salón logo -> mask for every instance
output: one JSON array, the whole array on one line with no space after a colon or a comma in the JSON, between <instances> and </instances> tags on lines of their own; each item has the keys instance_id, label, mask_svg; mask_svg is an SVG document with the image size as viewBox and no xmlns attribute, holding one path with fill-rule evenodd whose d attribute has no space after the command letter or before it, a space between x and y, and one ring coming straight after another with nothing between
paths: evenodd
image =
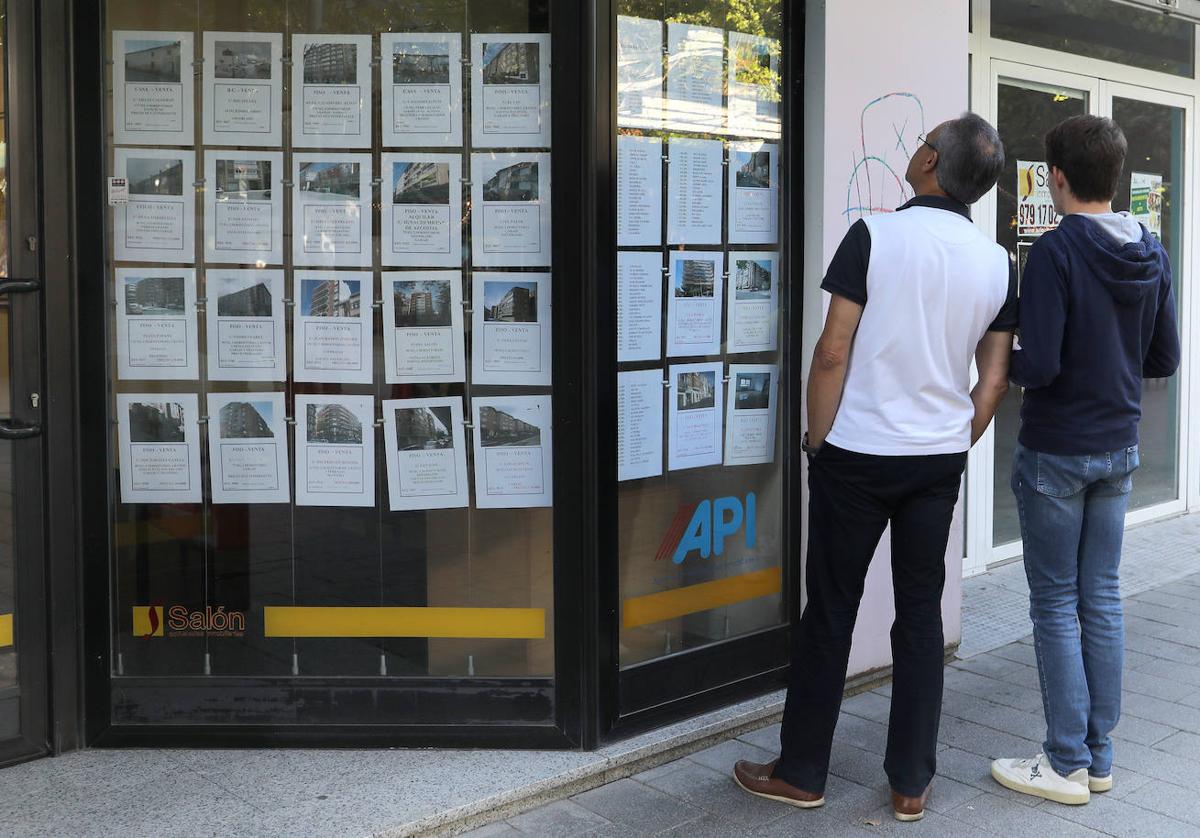
<instances>
[{"instance_id":1,"label":"sal\u00f3n logo","mask_svg":"<svg viewBox=\"0 0 1200 838\"><path fill-rule=\"evenodd\" d=\"M213 636L241 636L245 634L246 617L243 611L227 611L224 606L206 606L202 609L192 609L183 605L175 604L170 606L158 605L132 606L132 632L134 636L146 638L156 637Z\"/></svg>"}]
</instances>

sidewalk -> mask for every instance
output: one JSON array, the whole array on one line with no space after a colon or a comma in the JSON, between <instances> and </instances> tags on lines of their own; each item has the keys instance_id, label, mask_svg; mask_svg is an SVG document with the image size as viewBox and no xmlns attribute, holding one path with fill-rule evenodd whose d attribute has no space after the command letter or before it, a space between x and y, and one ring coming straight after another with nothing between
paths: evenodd
<instances>
[{"instance_id":1,"label":"sidewalk","mask_svg":"<svg viewBox=\"0 0 1200 838\"><path fill-rule=\"evenodd\" d=\"M1021 567L1016 564L965 582L963 657L947 673L939 775L925 821L903 825L891 819L882 767L888 688L847 699L836 739L827 806L806 813L741 793L728 776L734 759L769 759L777 748L777 721L783 695L775 693L590 752L383 750L91 750L0 770L0 836L315 836L453 834L490 821L476 836L747 835L993 835L1141 835L1167 838L1200 833L1200 514L1140 527L1127 533L1123 572L1128 631L1125 715L1119 727L1114 791L1076 809L1023 798L994 785L987 773L991 756L1033 755L1043 732Z\"/></svg>"}]
</instances>

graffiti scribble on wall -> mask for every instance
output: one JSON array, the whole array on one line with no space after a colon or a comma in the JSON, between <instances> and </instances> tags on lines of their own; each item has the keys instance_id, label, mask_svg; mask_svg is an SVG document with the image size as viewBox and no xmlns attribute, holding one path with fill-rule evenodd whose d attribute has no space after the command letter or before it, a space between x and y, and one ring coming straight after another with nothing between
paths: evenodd
<instances>
[{"instance_id":1,"label":"graffiti scribble on wall","mask_svg":"<svg viewBox=\"0 0 1200 838\"><path fill-rule=\"evenodd\" d=\"M903 178L907 163L917 144L916 137L926 131L924 109L921 101L914 93L896 92L875 98L865 106L860 116L860 147L851 151L852 168L848 183L844 214L848 226L861 218L883 212L890 212L912 197L912 191Z\"/></svg>"}]
</instances>

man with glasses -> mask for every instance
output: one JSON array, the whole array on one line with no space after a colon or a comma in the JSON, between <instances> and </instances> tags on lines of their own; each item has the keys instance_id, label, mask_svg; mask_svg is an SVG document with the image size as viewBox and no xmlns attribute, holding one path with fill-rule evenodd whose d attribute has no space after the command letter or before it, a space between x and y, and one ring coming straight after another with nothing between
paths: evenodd
<instances>
[{"instance_id":1,"label":"man with glasses","mask_svg":"<svg viewBox=\"0 0 1200 838\"><path fill-rule=\"evenodd\" d=\"M809 523L806 573L808 602L794 633L791 674L781 733L782 755L770 764L736 763L735 782L751 793L803 808L822 806L834 730L840 710L853 631L868 567L886 527L891 524L891 563L897 616L891 632L894 673L891 717L884 765L892 788L895 817L904 821L921 819L936 766L936 744L942 695L944 642L941 613L947 543L968 449L983 434L1006 390L1009 358L1016 321L1015 283L1008 254L971 223L969 207L994 186L1004 164L1003 146L994 127L969 112L921 136L905 175L916 196L896 212L864 218L851 227L832 260L821 287L833 294L824 328L815 349L808 386ZM979 384L970 388L971 358L978 364Z\"/></svg>"}]
</instances>

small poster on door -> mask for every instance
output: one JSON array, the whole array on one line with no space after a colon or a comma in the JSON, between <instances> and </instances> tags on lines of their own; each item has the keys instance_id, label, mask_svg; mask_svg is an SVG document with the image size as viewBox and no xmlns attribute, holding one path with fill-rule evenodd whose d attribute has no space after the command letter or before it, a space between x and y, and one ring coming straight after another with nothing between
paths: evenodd
<instances>
[{"instance_id":1,"label":"small poster on door","mask_svg":"<svg viewBox=\"0 0 1200 838\"><path fill-rule=\"evenodd\" d=\"M374 398L368 396L295 395L296 431L295 497L297 506L371 507L375 505Z\"/></svg>"},{"instance_id":2,"label":"small poster on door","mask_svg":"<svg viewBox=\"0 0 1200 838\"><path fill-rule=\"evenodd\" d=\"M550 34L509 34L489 33L471 35L473 77L472 100L472 144L477 148L551 147L551 87Z\"/></svg>"},{"instance_id":3,"label":"small poster on door","mask_svg":"<svg viewBox=\"0 0 1200 838\"><path fill-rule=\"evenodd\" d=\"M775 252L732 251L728 254L731 264L727 296L728 325L727 334L727 346L730 353L774 351L777 347L779 301L779 254Z\"/></svg>"},{"instance_id":4,"label":"small poster on door","mask_svg":"<svg viewBox=\"0 0 1200 838\"><path fill-rule=\"evenodd\" d=\"M736 142L729 145L728 186L728 238L730 243L747 244L773 244L778 240L779 184L778 145L757 142Z\"/></svg>"},{"instance_id":5,"label":"small poster on door","mask_svg":"<svg viewBox=\"0 0 1200 838\"><path fill-rule=\"evenodd\" d=\"M662 474L663 436L663 369L655 369L618 372L617 412L618 416L618 482L657 476Z\"/></svg>"},{"instance_id":6,"label":"small poster on door","mask_svg":"<svg viewBox=\"0 0 1200 838\"><path fill-rule=\"evenodd\" d=\"M117 268L115 272L116 287L118 378L124 380L196 380L198 375L196 287L195 270L190 268Z\"/></svg>"},{"instance_id":7,"label":"small poster on door","mask_svg":"<svg viewBox=\"0 0 1200 838\"><path fill-rule=\"evenodd\" d=\"M729 369L725 447L725 465L730 466L773 462L775 448L778 381L778 365L731 365Z\"/></svg>"},{"instance_id":8,"label":"small poster on door","mask_svg":"<svg viewBox=\"0 0 1200 838\"><path fill-rule=\"evenodd\" d=\"M371 154L342 154L296 153L293 157L293 232L293 260L296 265L324 267L370 267L372 263L372 215Z\"/></svg>"},{"instance_id":9,"label":"small poster on door","mask_svg":"<svg viewBox=\"0 0 1200 838\"><path fill-rule=\"evenodd\" d=\"M463 256L462 227L462 155L439 154L391 153L382 155L383 187L381 191L381 212L382 264L389 266L461 267Z\"/></svg>"},{"instance_id":10,"label":"small poster on door","mask_svg":"<svg viewBox=\"0 0 1200 838\"><path fill-rule=\"evenodd\" d=\"M1130 214L1147 228L1152 234L1161 239L1162 231L1163 188L1163 175L1143 172L1132 172L1130 190Z\"/></svg>"},{"instance_id":11,"label":"small poster on door","mask_svg":"<svg viewBox=\"0 0 1200 838\"><path fill-rule=\"evenodd\" d=\"M380 37L382 94L381 98L383 147L454 147L462 145L462 37L456 33L382 33Z\"/></svg>"},{"instance_id":12,"label":"small poster on door","mask_svg":"<svg viewBox=\"0 0 1200 838\"><path fill-rule=\"evenodd\" d=\"M382 401L390 510L395 511L468 507L469 493L462 396Z\"/></svg>"},{"instance_id":13,"label":"small poster on door","mask_svg":"<svg viewBox=\"0 0 1200 838\"><path fill-rule=\"evenodd\" d=\"M304 382L371 384L373 380L373 277L370 271L315 271L298 269L294 272L292 298L296 304L293 320L293 376L295 381Z\"/></svg>"},{"instance_id":14,"label":"small poster on door","mask_svg":"<svg viewBox=\"0 0 1200 838\"><path fill-rule=\"evenodd\" d=\"M127 179L129 202L113 207L114 253L116 261L162 262L191 265L195 260L195 152L190 150L116 148L114 152L114 175Z\"/></svg>"},{"instance_id":15,"label":"small poster on door","mask_svg":"<svg viewBox=\"0 0 1200 838\"><path fill-rule=\"evenodd\" d=\"M231 503L287 503L290 499L287 426L285 419L285 397L283 392L246 392L242 393L208 393L208 431L212 502L216 504Z\"/></svg>"},{"instance_id":16,"label":"small poster on door","mask_svg":"<svg viewBox=\"0 0 1200 838\"><path fill-rule=\"evenodd\" d=\"M464 321L461 271L415 271L411 272L385 272L382 276L382 302L385 356L385 382L391 384L465 382Z\"/></svg>"},{"instance_id":17,"label":"small poster on door","mask_svg":"<svg viewBox=\"0 0 1200 838\"><path fill-rule=\"evenodd\" d=\"M713 465L722 463L722 426L723 406L722 363L714 362L669 366L669 445L668 466L671 471Z\"/></svg>"},{"instance_id":18,"label":"small poster on door","mask_svg":"<svg viewBox=\"0 0 1200 838\"><path fill-rule=\"evenodd\" d=\"M283 52L283 36L278 33L252 32L205 32L203 36L203 141L206 146L281 147Z\"/></svg>"},{"instance_id":19,"label":"small poster on door","mask_svg":"<svg viewBox=\"0 0 1200 838\"><path fill-rule=\"evenodd\" d=\"M1037 237L1044 233L1056 228L1061 218L1055 209L1048 185L1050 176L1047 164L1043 161L1017 161L1017 232L1019 237Z\"/></svg>"},{"instance_id":20,"label":"small poster on door","mask_svg":"<svg viewBox=\"0 0 1200 838\"><path fill-rule=\"evenodd\" d=\"M292 39L292 108L293 146L297 148L371 148L371 126L372 78L371 64L372 35L294 35Z\"/></svg>"},{"instance_id":21,"label":"small poster on door","mask_svg":"<svg viewBox=\"0 0 1200 838\"><path fill-rule=\"evenodd\" d=\"M265 265L283 263L283 199L280 183L283 179L283 152L232 152L206 151L204 205L205 235L205 260L209 264L223 263Z\"/></svg>"},{"instance_id":22,"label":"small poster on door","mask_svg":"<svg viewBox=\"0 0 1200 838\"><path fill-rule=\"evenodd\" d=\"M473 277L472 302L472 382L479 384L522 385L550 385L552 372L550 303L551 277L549 273L475 273Z\"/></svg>"},{"instance_id":23,"label":"small poster on door","mask_svg":"<svg viewBox=\"0 0 1200 838\"><path fill-rule=\"evenodd\" d=\"M286 381L284 283L282 270L214 270L206 271L205 281L208 366L208 377L215 381Z\"/></svg>"},{"instance_id":24,"label":"small poster on door","mask_svg":"<svg viewBox=\"0 0 1200 838\"><path fill-rule=\"evenodd\" d=\"M133 145L170 145L189 146L193 144L194 80L193 60L194 40L191 32L117 30L112 35L113 102L113 139L116 144Z\"/></svg>"},{"instance_id":25,"label":"small poster on door","mask_svg":"<svg viewBox=\"0 0 1200 838\"><path fill-rule=\"evenodd\" d=\"M661 339L663 270L661 252L619 251L617 265L617 344L618 362L657 360L662 357Z\"/></svg>"},{"instance_id":26,"label":"small poster on door","mask_svg":"<svg viewBox=\"0 0 1200 838\"><path fill-rule=\"evenodd\" d=\"M116 396L117 406L121 503L177 504L202 502L197 394L191 393L168 393L134 394L122 393Z\"/></svg>"},{"instance_id":27,"label":"small poster on door","mask_svg":"<svg viewBox=\"0 0 1200 838\"><path fill-rule=\"evenodd\" d=\"M472 155L472 214L473 264L480 267L548 267L551 263L551 220L550 153L480 153Z\"/></svg>"},{"instance_id":28,"label":"small poster on door","mask_svg":"<svg viewBox=\"0 0 1200 838\"><path fill-rule=\"evenodd\" d=\"M667 357L714 355L720 353L722 316L722 305L724 297L723 255L720 251L670 251L667 302Z\"/></svg>"},{"instance_id":29,"label":"small poster on door","mask_svg":"<svg viewBox=\"0 0 1200 838\"><path fill-rule=\"evenodd\" d=\"M477 508L549 507L553 501L553 458L551 396L476 397L472 399L474 434L474 449L476 504Z\"/></svg>"}]
</instances>

